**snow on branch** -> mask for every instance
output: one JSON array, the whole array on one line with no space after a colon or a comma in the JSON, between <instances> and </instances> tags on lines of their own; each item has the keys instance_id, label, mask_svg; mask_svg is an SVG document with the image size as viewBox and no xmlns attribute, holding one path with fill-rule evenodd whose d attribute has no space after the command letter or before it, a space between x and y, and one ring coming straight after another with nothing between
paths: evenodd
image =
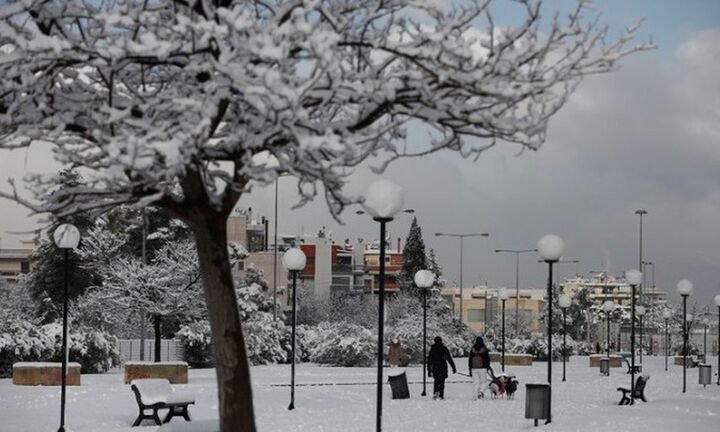
<instances>
[{"instance_id":1,"label":"snow on branch","mask_svg":"<svg viewBox=\"0 0 720 432\"><path fill-rule=\"evenodd\" d=\"M472 158L499 142L516 143L533 150L543 144L549 118L562 107L585 75L612 71L623 56L652 47L650 43L632 45L637 26L628 28L612 41L585 0L565 17L555 16L548 26L540 26L541 1L521 0L526 20L516 27L499 26L493 18L490 1L466 1L455 7L440 7L432 0L236 1L211 2L182 0L87 2L8 1L0 10L0 148L48 146L62 166L80 168L88 184L56 195L43 192L51 181L41 176L32 177L40 203L36 204L11 192L0 192L0 196L17 200L37 212L68 213L92 210L102 211L124 203L157 204L184 219L192 217L187 209L199 203L227 216L241 195L255 184L271 182L281 173L297 177L301 203L314 198L321 183L330 208L335 214L354 199L341 191L348 174L367 158L379 155L386 161L433 152L446 147ZM404 142L408 122L421 122L433 131L434 140L406 151Z\"/></svg>"}]
</instances>

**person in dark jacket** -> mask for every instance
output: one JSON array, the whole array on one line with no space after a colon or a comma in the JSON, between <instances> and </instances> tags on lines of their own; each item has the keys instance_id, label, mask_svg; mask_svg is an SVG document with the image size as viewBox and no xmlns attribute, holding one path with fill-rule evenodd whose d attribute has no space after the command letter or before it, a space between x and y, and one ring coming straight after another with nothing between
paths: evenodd
<instances>
[{"instance_id":1,"label":"person in dark jacket","mask_svg":"<svg viewBox=\"0 0 720 432\"><path fill-rule=\"evenodd\" d=\"M428 354L427 367L428 376L434 378L433 397L435 399L439 398L444 400L444 388L445 380L448 376L448 371L447 364L449 363L452 369L453 375L457 372L456 367L453 361L450 353L447 347L443 344L441 336L436 336Z\"/></svg>"},{"instance_id":2,"label":"person in dark jacket","mask_svg":"<svg viewBox=\"0 0 720 432\"><path fill-rule=\"evenodd\" d=\"M470 352L468 359L468 363L469 375L473 378L474 388L474 396L479 399L483 398L487 387L487 370L490 366L490 360L489 351L484 342L483 338L478 335Z\"/></svg>"}]
</instances>

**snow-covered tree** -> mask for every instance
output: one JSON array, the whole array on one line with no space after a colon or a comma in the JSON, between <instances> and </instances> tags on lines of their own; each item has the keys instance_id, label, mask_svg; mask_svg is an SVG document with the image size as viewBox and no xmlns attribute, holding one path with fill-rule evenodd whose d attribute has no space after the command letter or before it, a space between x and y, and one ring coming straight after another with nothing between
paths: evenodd
<instances>
[{"instance_id":1,"label":"snow-covered tree","mask_svg":"<svg viewBox=\"0 0 720 432\"><path fill-rule=\"evenodd\" d=\"M414 277L416 272L423 269L427 269L427 258L421 229L417 222L417 217L413 218L403 250L403 263L399 277L401 290L419 296L421 295L420 291L414 282Z\"/></svg>"},{"instance_id":2,"label":"snow-covered tree","mask_svg":"<svg viewBox=\"0 0 720 432\"><path fill-rule=\"evenodd\" d=\"M200 273L194 243L189 241L169 242L155 253L153 260L147 264L135 257L117 257L101 265L102 285L93 288L86 298L82 298L80 308L89 320L94 316L107 317L107 310L114 310L113 318L126 317L133 311L142 311L153 318L155 329L155 360L159 362L162 317L180 315L197 318L205 314L201 294ZM97 256L95 242L91 242L88 255ZM109 238L100 234L100 238Z\"/></svg>"},{"instance_id":3,"label":"snow-covered tree","mask_svg":"<svg viewBox=\"0 0 720 432\"><path fill-rule=\"evenodd\" d=\"M442 267L439 264L436 257L434 249L430 247L427 257L427 261L428 269L434 273L436 277L436 285L443 273Z\"/></svg>"},{"instance_id":4,"label":"snow-covered tree","mask_svg":"<svg viewBox=\"0 0 720 432\"><path fill-rule=\"evenodd\" d=\"M470 0L439 5L435 0L335 0L303 1L177 0L92 2L27 0L3 2L0 16L0 148L49 147L59 164L81 168L87 184L56 192L57 178L36 175L29 179L36 201L21 197L14 191L0 193L41 213L48 212L60 217L83 211L104 211L123 204L156 205L188 225L196 241L215 349L221 431L255 431L254 414L245 340L239 319L227 249L226 220L241 196L257 184L266 184L286 173L297 178L301 203L323 193L333 215L360 199L343 193L343 185L354 167L374 155L388 161L449 148L471 158L502 141L537 150L543 143L548 123L586 75L613 71L621 58L648 45L629 46L636 27L620 32L616 40L607 41L608 30L593 17L587 1L541 25L541 1L525 0L517 2L524 17L515 26L496 25L489 0ZM432 131L430 141L407 146L403 143L407 124L422 124Z\"/></svg>"}]
</instances>

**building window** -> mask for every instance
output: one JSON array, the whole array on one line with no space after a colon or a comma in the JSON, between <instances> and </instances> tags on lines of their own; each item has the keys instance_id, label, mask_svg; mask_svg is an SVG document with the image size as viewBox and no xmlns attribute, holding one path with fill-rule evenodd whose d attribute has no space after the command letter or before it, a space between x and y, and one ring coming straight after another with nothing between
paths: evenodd
<instances>
[{"instance_id":1,"label":"building window","mask_svg":"<svg viewBox=\"0 0 720 432\"><path fill-rule=\"evenodd\" d=\"M22 261L21 264L21 273L25 274L30 272L30 265L29 261Z\"/></svg>"}]
</instances>

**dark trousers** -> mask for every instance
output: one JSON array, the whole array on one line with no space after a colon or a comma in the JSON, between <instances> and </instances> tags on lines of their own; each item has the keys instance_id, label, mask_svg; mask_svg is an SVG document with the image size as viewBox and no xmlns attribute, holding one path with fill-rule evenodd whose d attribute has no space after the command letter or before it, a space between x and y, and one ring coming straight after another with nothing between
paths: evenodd
<instances>
[{"instance_id":1,"label":"dark trousers","mask_svg":"<svg viewBox=\"0 0 720 432\"><path fill-rule=\"evenodd\" d=\"M436 378L434 379L433 388L433 392L434 394L438 394L440 398L444 398L445 378Z\"/></svg>"}]
</instances>

